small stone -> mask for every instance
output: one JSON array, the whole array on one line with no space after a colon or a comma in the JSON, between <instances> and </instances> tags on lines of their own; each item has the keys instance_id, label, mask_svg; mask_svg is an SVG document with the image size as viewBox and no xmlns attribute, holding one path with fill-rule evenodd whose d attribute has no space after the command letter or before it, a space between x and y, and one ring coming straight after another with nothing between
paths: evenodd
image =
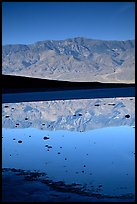
<instances>
[{"instance_id":1,"label":"small stone","mask_svg":"<svg viewBox=\"0 0 137 204\"><path fill-rule=\"evenodd\" d=\"M48 146L48 148L52 148L52 146Z\"/></svg>"},{"instance_id":2,"label":"small stone","mask_svg":"<svg viewBox=\"0 0 137 204\"><path fill-rule=\"evenodd\" d=\"M82 116L82 114L80 113L77 115Z\"/></svg>"},{"instance_id":3,"label":"small stone","mask_svg":"<svg viewBox=\"0 0 137 204\"><path fill-rule=\"evenodd\" d=\"M5 105L5 108L8 108L10 106Z\"/></svg>"},{"instance_id":4,"label":"small stone","mask_svg":"<svg viewBox=\"0 0 137 204\"><path fill-rule=\"evenodd\" d=\"M84 171L81 172L84 173Z\"/></svg>"},{"instance_id":5,"label":"small stone","mask_svg":"<svg viewBox=\"0 0 137 204\"><path fill-rule=\"evenodd\" d=\"M58 154L61 154L59 151Z\"/></svg>"},{"instance_id":6,"label":"small stone","mask_svg":"<svg viewBox=\"0 0 137 204\"><path fill-rule=\"evenodd\" d=\"M42 139L46 140L50 138L49 137L46 136Z\"/></svg>"},{"instance_id":7,"label":"small stone","mask_svg":"<svg viewBox=\"0 0 137 204\"><path fill-rule=\"evenodd\" d=\"M95 106L101 106L99 104L95 104Z\"/></svg>"},{"instance_id":8,"label":"small stone","mask_svg":"<svg viewBox=\"0 0 137 204\"><path fill-rule=\"evenodd\" d=\"M129 118L131 116L128 114L124 116L127 118Z\"/></svg>"},{"instance_id":9,"label":"small stone","mask_svg":"<svg viewBox=\"0 0 137 204\"><path fill-rule=\"evenodd\" d=\"M21 139L20 141L19 139L18 143L22 143Z\"/></svg>"}]
</instances>

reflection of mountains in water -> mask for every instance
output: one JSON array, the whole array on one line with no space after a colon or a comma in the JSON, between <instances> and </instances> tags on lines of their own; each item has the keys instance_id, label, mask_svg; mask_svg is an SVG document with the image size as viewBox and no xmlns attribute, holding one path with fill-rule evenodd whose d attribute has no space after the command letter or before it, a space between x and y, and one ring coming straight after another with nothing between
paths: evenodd
<instances>
[{"instance_id":1,"label":"reflection of mountains in water","mask_svg":"<svg viewBox=\"0 0 137 204\"><path fill-rule=\"evenodd\" d=\"M94 99L67 100L54 101L28 102L3 104L2 109L2 126L6 128L21 128L34 127L47 130L61 130L61 129L74 131L85 131L93 129L114 126L121 126L125 125L134 126L135 124L135 97L129 97L127 98L116 98Z\"/></svg>"}]
</instances>

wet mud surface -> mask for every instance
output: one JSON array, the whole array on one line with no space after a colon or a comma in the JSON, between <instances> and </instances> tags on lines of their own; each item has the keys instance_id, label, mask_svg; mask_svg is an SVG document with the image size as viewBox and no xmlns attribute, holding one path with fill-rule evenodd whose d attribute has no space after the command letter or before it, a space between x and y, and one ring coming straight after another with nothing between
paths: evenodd
<instances>
[{"instance_id":1,"label":"wet mud surface","mask_svg":"<svg viewBox=\"0 0 137 204\"><path fill-rule=\"evenodd\" d=\"M2 192L3 194L2 198L2 202L21 202L19 201L26 202L134 202L134 198L135 199L133 194L129 194L122 196L108 196L102 195L98 193L94 194L87 192L86 189L79 184L74 183L67 185L62 181L55 182L51 180L47 177L46 173L43 173L35 171L27 171L19 169L11 168L3 168L2 171L2 181L3 185ZM101 188L102 186L101 185L97 188Z\"/></svg>"}]
</instances>

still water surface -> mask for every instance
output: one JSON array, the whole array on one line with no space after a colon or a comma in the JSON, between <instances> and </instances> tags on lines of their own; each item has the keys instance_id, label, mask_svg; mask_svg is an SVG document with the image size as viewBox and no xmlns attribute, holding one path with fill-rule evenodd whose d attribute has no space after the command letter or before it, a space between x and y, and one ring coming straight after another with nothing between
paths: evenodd
<instances>
[{"instance_id":1,"label":"still water surface","mask_svg":"<svg viewBox=\"0 0 137 204\"><path fill-rule=\"evenodd\" d=\"M129 194L134 194L135 166L135 130L133 127L123 126L118 127L111 127L92 130L85 132L63 131L49 131L32 128L14 129L3 128L2 133L3 138L2 143L2 168L14 168L28 170L35 170L47 173L50 180L57 181L63 181L67 184L76 183L81 185L88 191L94 193L100 192L102 195L119 196ZM18 143L18 141L22 141L22 143Z\"/></svg>"}]
</instances>

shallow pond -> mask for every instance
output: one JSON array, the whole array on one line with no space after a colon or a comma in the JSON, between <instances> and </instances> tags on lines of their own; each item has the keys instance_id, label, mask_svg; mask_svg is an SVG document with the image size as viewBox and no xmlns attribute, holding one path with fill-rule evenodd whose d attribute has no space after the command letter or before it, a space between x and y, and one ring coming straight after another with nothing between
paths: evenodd
<instances>
[{"instance_id":1,"label":"shallow pond","mask_svg":"<svg viewBox=\"0 0 137 204\"><path fill-rule=\"evenodd\" d=\"M131 194L135 194L134 182L135 178L135 131L134 127L124 126L112 127L104 128L83 132L63 131L49 131L32 128L14 129L3 128L2 133L3 138L2 141L2 168L14 168L28 170L35 170L41 172L45 172L50 180L55 181L62 181L66 184L70 184L74 183L79 184L88 192L95 193L99 193L105 196L119 196Z\"/></svg>"}]
</instances>

